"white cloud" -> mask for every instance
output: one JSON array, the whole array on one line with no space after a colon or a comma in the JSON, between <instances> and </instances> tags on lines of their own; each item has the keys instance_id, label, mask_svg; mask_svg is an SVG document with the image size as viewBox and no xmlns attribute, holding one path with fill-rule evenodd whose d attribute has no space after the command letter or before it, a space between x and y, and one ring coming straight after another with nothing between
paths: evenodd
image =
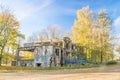
<instances>
[{"instance_id":1,"label":"white cloud","mask_svg":"<svg viewBox=\"0 0 120 80\"><path fill-rule=\"evenodd\" d=\"M36 0L32 1L28 0L0 0L0 4L7 6L13 13L17 19L18 20L19 20L21 28L21 32L25 34L27 36L31 34L29 33L32 33L41 28L42 28L41 26L43 23L44 25L46 20L44 19L47 19L48 14L49 16L49 12L46 13L44 10L46 8L50 6L48 5L50 5L55 1L53 0ZM29 28L29 32L28 30ZM47 22L46 23L47 25Z\"/></svg>"},{"instance_id":2,"label":"white cloud","mask_svg":"<svg viewBox=\"0 0 120 80\"><path fill-rule=\"evenodd\" d=\"M113 21L113 25L111 26L113 26L113 30L112 30L115 36L118 37L119 37L120 31L120 16L118 17Z\"/></svg>"},{"instance_id":3,"label":"white cloud","mask_svg":"<svg viewBox=\"0 0 120 80\"><path fill-rule=\"evenodd\" d=\"M39 1L39 5L37 5L34 3L32 3L38 0L34 0L33 2L25 0L13 0L15 1L7 0L1 0L0 3L0 4L5 5L7 5L13 12L16 16L19 21L20 19L20 21L29 17L33 16L33 14L34 14L40 10L44 9L44 8L49 6L54 0L41 0Z\"/></svg>"},{"instance_id":4,"label":"white cloud","mask_svg":"<svg viewBox=\"0 0 120 80\"><path fill-rule=\"evenodd\" d=\"M54 2L56 0L43 0L41 7L38 9L42 9L48 6Z\"/></svg>"},{"instance_id":5,"label":"white cloud","mask_svg":"<svg viewBox=\"0 0 120 80\"><path fill-rule=\"evenodd\" d=\"M119 17L116 19L115 20L113 24L115 27L120 27L120 17Z\"/></svg>"}]
</instances>

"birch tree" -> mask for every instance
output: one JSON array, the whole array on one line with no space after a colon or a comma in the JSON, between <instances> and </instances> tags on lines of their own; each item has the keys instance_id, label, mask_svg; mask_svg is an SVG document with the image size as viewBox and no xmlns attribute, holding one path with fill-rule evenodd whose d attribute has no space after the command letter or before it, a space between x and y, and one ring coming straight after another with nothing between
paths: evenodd
<instances>
[{"instance_id":1,"label":"birch tree","mask_svg":"<svg viewBox=\"0 0 120 80\"><path fill-rule=\"evenodd\" d=\"M113 55L113 47L112 49L113 45L110 42L110 36L111 20L108 18L107 13L103 10L98 12L98 15L96 16L93 11L90 10L89 7L85 7L80 10L78 10L77 14L77 18L74 23L74 26L72 28L72 38L73 42L74 42L79 46L83 46L85 50L83 53L85 53L90 60L94 62L96 62L97 61L102 63L102 62L106 60L106 55Z\"/></svg>"}]
</instances>

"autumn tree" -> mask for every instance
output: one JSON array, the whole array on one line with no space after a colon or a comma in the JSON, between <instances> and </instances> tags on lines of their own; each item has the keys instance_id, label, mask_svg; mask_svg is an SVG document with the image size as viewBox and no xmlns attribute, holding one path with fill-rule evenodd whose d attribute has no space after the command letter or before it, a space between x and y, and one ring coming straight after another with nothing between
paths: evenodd
<instances>
[{"instance_id":1,"label":"autumn tree","mask_svg":"<svg viewBox=\"0 0 120 80\"><path fill-rule=\"evenodd\" d=\"M1 62L3 57L2 57L5 52L7 47L10 47L11 49L12 50L17 48L17 42L16 44L17 40L17 37L22 37L23 39L24 35L22 35L19 31L19 23L14 16L10 11L11 10L4 8L6 7L1 7L0 16L0 64L1 66Z\"/></svg>"},{"instance_id":2,"label":"autumn tree","mask_svg":"<svg viewBox=\"0 0 120 80\"><path fill-rule=\"evenodd\" d=\"M112 46L113 47L111 43L110 42L111 37L109 36L111 35L110 32L111 25L111 21L107 15L106 11L102 10L100 11L99 12L99 16L96 21L96 27L100 28L99 29L98 34L99 34L99 38L97 39L99 39L98 44L99 42L98 47L100 48L101 62L103 62L104 57L109 53L106 51L111 51L111 54L114 52L112 51L111 50Z\"/></svg>"},{"instance_id":3,"label":"autumn tree","mask_svg":"<svg viewBox=\"0 0 120 80\"><path fill-rule=\"evenodd\" d=\"M74 25L72 29L72 41L77 44L77 47L81 47L82 46L88 48L86 49L91 49L92 33L91 35L92 30L93 16L93 11L89 10L89 7L85 7L85 8L80 9L82 10L78 10L77 15L77 20L75 20ZM78 54L79 53L80 54L82 52L80 52L78 51L82 51L78 49L77 56ZM89 53L88 55L91 55L89 54L91 53L87 51L86 54ZM87 57L89 58L90 56ZM83 53L84 53L83 51L82 54Z\"/></svg>"},{"instance_id":4,"label":"autumn tree","mask_svg":"<svg viewBox=\"0 0 120 80\"><path fill-rule=\"evenodd\" d=\"M113 45L110 42L111 38L110 35L111 21L108 17L106 11L102 10L103 11L99 11L98 15L96 16L94 12L89 9L89 7L85 7L80 10L78 10L77 15L77 20L75 20L74 25L72 28L72 38L73 42L74 42L79 46L83 46L84 48L83 54L84 52L85 54L91 61L96 62L101 62L106 61L106 56L111 55L113 55L113 47L112 49Z\"/></svg>"},{"instance_id":5,"label":"autumn tree","mask_svg":"<svg viewBox=\"0 0 120 80\"><path fill-rule=\"evenodd\" d=\"M120 52L120 45L119 45L116 50L119 54Z\"/></svg>"}]
</instances>

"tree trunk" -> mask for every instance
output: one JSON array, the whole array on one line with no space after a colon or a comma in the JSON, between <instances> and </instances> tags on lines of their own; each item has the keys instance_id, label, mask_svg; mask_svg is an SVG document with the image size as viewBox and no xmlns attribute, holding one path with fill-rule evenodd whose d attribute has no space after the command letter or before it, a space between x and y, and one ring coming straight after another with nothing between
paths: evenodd
<instances>
[{"instance_id":1,"label":"tree trunk","mask_svg":"<svg viewBox=\"0 0 120 80\"><path fill-rule=\"evenodd\" d=\"M0 53L0 67L2 62L2 57Z\"/></svg>"},{"instance_id":2,"label":"tree trunk","mask_svg":"<svg viewBox=\"0 0 120 80\"><path fill-rule=\"evenodd\" d=\"M6 57L6 66L8 63L8 59Z\"/></svg>"},{"instance_id":3,"label":"tree trunk","mask_svg":"<svg viewBox=\"0 0 120 80\"><path fill-rule=\"evenodd\" d=\"M101 64L103 61L103 54L101 50Z\"/></svg>"},{"instance_id":4,"label":"tree trunk","mask_svg":"<svg viewBox=\"0 0 120 80\"><path fill-rule=\"evenodd\" d=\"M2 53L3 55L4 46L0 47L3 49L1 49L0 60L0 67L2 63L2 55L3 57Z\"/></svg>"}]
</instances>

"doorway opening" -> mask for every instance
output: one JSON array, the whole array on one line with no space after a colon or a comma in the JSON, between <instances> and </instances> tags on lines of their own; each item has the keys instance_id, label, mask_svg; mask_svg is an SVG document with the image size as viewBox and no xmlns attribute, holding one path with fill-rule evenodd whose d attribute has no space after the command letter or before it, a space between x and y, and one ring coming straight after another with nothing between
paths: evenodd
<instances>
[{"instance_id":1,"label":"doorway opening","mask_svg":"<svg viewBox=\"0 0 120 80\"><path fill-rule=\"evenodd\" d=\"M38 67L41 67L41 63L36 63L37 68Z\"/></svg>"}]
</instances>

